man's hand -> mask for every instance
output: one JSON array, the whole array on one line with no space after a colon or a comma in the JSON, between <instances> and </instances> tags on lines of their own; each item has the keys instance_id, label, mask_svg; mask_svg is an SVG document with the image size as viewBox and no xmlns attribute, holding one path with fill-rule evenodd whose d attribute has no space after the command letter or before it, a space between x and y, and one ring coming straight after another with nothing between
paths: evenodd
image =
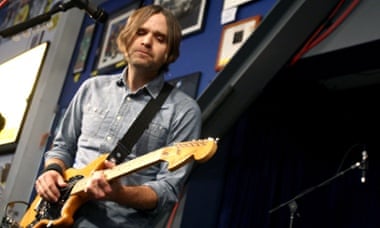
<instances>
[{"instance_id":1,"label":"man's hand","mask_svg":"<svg viewBox=\"0 0 380 228\"><path fill-rule=\"evenodd\" d=\"M87 186L86 184L85 192L87 193L90 198L100 200L110 200L114 201L117 194L123 188L119 180L120 179L115 179L109 182L104 174L103 170L99 170L97 171L96 171L91 175L87 181ZM113 167L116 165L112 162L107 160L104 163L104 169L108 169Z\"/></svg>"},{"instance_id":2,"label":"man's hand","mask_svg":"<svg viewBox=\"0 0 380 228\"><path fill-rule=\"evenodd\" d=\"M68 186L67 185L67 184L64 180L64 179L60 173L54 170L49 170L40 175L36 181L35 186L37 192L40 196L48 201L52 202L56 202L59 200L60 194L60 188Z\"/></svg>"}]
</instances>

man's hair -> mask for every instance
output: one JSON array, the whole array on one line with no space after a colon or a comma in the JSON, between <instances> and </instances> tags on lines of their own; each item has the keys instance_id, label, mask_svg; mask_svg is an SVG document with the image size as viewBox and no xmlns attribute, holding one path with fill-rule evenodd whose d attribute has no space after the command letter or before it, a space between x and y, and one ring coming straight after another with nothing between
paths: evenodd
<instances>
[{"instance_id":1,"label":"man's hair","mask_svg":"<svg viewBox=\"0 0 380 228\"><path fill-rule=\"evenodd\" d=\"M138 9L134 11L128 19L126 24L120 33L117 39L118 48L124 55L127 51L133 41L138 30L151 16L161 13L165 16L168 29L167 40L168 49L167 58L166 62L162 68L162 70L168 70L169 64L175 61L179 56L180 43L182 38L181 27L178 21L174 15L168 10L159 5L149 5Z\"/></svg>"},{"instance_id":2,"label":"man's hair","mask_svg":"<svg viewBox=\"0 0 380 228\"><path fill-rule=\"evenodd\" d=\"M4 116L0 113L0 133L2 131L5 126L6 121L5 118L6 117L2 117Z\"/></svg>"}]
</instances>

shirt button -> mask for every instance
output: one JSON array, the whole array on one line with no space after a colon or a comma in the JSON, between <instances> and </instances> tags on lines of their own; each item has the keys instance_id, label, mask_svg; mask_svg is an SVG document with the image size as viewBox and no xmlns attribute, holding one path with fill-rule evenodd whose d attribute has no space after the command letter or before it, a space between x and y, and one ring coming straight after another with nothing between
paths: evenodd
<instances>
[{"instance_id":1,"label":"shirt button","mask_svg":"<svg viewBox=\"0 0 380 228\"><path fill-rule=\"evenodd\" d=\"M132 99L129 97L127 97L127 101L130 101Z\"/></svg>"},{"instance_id":2,"label":"shirt button","mask_svg":"<svg viewBox=\"0 0 380 228\"><path fill-rule=\"evenodd\" d=\"M116 118L119 122L121 120L121 116L117 116Z\"/></svg>"},{"instance_id":3,"label":"shirt button","mask_svg":"<svg viewBox=\"0 0 380 228\"><path fill-rule=\"evenodd\" d=\"M111 141L112 140L112 136L107 136L106 140L107 138L107 141Z\"/></svg>"}]
</instances>

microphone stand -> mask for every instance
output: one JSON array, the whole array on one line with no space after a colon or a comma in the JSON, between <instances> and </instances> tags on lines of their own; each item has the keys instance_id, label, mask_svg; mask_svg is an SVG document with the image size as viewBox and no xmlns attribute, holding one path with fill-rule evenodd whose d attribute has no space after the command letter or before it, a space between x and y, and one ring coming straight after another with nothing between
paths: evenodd
<instances>
[{"instance_id":1,"label":"microphone stand","mask_svg":"<svg viewBox=\"0 0 380 228\"><path fill-rule=\"evenodd\" d=\"M297 205L296 200L297 200L310 193L321 187L326 185L339 177L343 176L346 172L353 170L362 166L362 164L366 161L361 161L363 162L357 162L346 169L338 173L326 180L317 185L305 190L291 199L269 210L269 214L273 213L274 212L287 205L289 207L290 211L290 221L289 228L293 228L294 216L296 214L298 206Z\"/></svg>"},{"instance_id":2,"label":"microphone stand","mask_svg":"<svg viewBox=\"0 0 380 228\"><path fill-rule=\"evenodd\" d=\"M20 23L0 31L0 35L5 38L6 37L12 36L29 28L50 20L52 16L53 15L61 11L65 11L71 8L75 7L75 5L72 0L68 2L64 3L59 3L53 6L51 10L45 13L31 19L25 22Z\"/></svg>"}]
</instances>

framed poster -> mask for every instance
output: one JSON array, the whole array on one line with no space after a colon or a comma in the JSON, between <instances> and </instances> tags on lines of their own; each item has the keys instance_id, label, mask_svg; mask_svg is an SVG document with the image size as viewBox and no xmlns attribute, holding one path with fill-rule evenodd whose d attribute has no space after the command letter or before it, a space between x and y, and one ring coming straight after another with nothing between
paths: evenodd
<instances>
[{"instance_id":1,"label":"framed poster","mask_svg":"<svg viewBox=\"0 0 380 228\"><path fill-rule=\"evenodd\" d=\"M11 1L13 2L9 2L8 5L4 5L4 9L6 9L2 12L5 14L1 15L0 30L4 30L12 26L13 26L14 22L16 18L16 15L18 15L18 12L20 4L18 1Z\"/></svg>"},{"instance_id":2,"label":"framed poster","mask_svg":"<svg viewBox=\"0 0 380 228\"><path fill-rule=\"evenodd\" d=\"M129 5L113 15L111 15L109 21L106 23L104 35L102 41L100 52L98 57L96 69L95 69L98 73L102 73L106 71L119 68L125 65L126 63L124 59L124 55L119 52L116 40L119 33L124 26L128 18L132 13L136 9L140 6L140 1L136 1Z\"/></svg>"},{"instance_id":3,"label":"framed poster","mask_svg":"<svg viewBox=\"0 0 380 228\"><path fill-rule=\"evenodd\" d=\"M216 63L215 68L216 71L220 71L229 61L254 31L258 25L261 19L261 16L254 16L234 23L232 23L224 26L222 31Z\"/></svg>"},{"instance_id":4,"label":"framed poster","mask_svg":"<svg viewBox=\"0 0 380 228\"><path fill-rule=\"evenodd\" d=\"M32 0L31 2L31 6L29 14L29 19L34 18L44 13L45 11L45 7L46 7L48 3L47 2L49 1L43 0Z\"/></svg>"},{"instance_id":5,"label":"framed poster","mask_svg":"<svg viewBox=\"0 0 380 228\"><path fill-rule=\"evenodd\" d=\"M182 35L184 36L194 32L198 31L202 28L207 0L189 0L185 1L173 0L155 0L154 3L162 6L170 10L176 17L179 21L181 25L182 29Z\"/></svg>"},{"instance_id":6,"label":"framed poster","mask_svg":"<svg viewBox=\"0 0 380 228\"><path fill-rule=\"evenodd\" d=\"M49 42L45 42L33 48L25 51L11 58L0 64L0 97L10 99L0 99L0 111L6 120L5 127L0 133L0 151L13 150L17 145L28 110L33 97L34 91L33 89L37 82L47 54L49 46Z\"/></svg>"},{"instance_id":7,"label":"framed poster","mask_svg":"<svg viewBox=\"0 0 380 228\"><path fill-rule=\"evenodd\" d=\"M29 15L30 7L31 9L31 4L30 0L26 0L24 1L20 1L20 4L17 10L13 23L13 25L17 25L24 22L28 19Z\"/></svg>"},{"instance_id":8,"label":"framed poster","mask_svg":"<svg viewBox=\"0 0 380 228\"><path fill-rule=\"evenodd\" d=\"M83 71L85 67L89 51L91 46L93 36L95 29L95 25L97 24L90 24L92 25L88 25L85 29L83 37L80 44L79 50L76 61L73 69L73 73L79 73Z\"/></svg>"}]
</instances>

